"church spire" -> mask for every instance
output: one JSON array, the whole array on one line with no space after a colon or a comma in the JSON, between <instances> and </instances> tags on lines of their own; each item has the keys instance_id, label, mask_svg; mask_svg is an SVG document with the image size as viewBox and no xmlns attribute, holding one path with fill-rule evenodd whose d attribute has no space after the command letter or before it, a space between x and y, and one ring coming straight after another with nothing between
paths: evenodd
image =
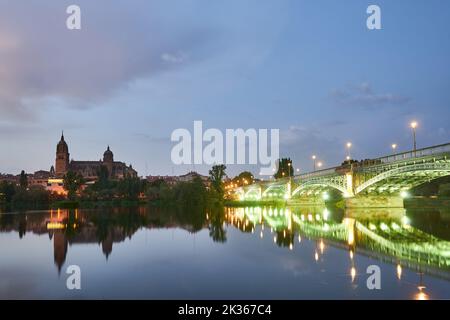
<instances>
[{"instance_id":1,"label":"church spire","mask_svg":"<svg viewBox=\"0 0 450 320\"><path fill-rule=\"evenodd\" d=\"M61 141L64 141L64 133L62 129Z\"/></svg>"}]
</instances>

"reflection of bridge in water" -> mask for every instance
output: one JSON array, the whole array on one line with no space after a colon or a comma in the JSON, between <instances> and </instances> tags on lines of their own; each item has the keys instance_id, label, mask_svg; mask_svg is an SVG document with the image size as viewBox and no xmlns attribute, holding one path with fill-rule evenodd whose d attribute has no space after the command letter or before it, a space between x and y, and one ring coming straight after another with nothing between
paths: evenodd
<instances>
[{"instance_id":1,"label":"reflection of bridge in water","mask_svg":"<svg viewBox=\"0 0 450 320\"><path fill-rule=\"evenodd\" d=\"M423 271L450 280L450 242L438 238L412 226L403 209L388 209L384 212L374 211L372 215L366 211L359 215L358 211L347 212L344 218L344 212L332 213L325 207L295 208L270 208L248 207L227 210L227 221L246 231L252 231L258 225L271 227L271 232L275 232L274 243L293 249L296 237L300 240L303 237L320 240L319 251L325 240L328 245L348 250L351 258L357 249L359 253L398 265L398 269L402 265L418 271ZM370 220L365 218L371 216Z\"/></svg>"},{"instance_id":2,"label":"reflection of bridge in water","mask_svg":"<svg viewBox=\"0 0 450 320\"><path fill-rule=\"evenodd\" d=\"M450 175L450 143L387 156L375 159L353 162L348 161L341 166L270 181L263 181L247 186L234 189L235 197L242 201L264 201L285 200L289 202L303 201L307 202L318 198L323 201L322 196L327 197L327 191L333 190L339 192L346 200L346 207L403 207L403 198L407 195L407 191L415 187L441 177Z\"/></svg>"}]
</instances>

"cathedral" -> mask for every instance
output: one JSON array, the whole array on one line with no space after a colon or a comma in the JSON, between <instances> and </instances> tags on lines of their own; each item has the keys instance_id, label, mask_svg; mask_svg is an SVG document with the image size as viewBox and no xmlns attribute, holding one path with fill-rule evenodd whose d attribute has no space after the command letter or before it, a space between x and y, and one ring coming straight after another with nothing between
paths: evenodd
<instances>
[{"instance_id":1,"label":"cathedral","mask_svg":"<svg viewBox=\"0 0 450 320\"><path fill-rule=\"evenodd\" d=\"M87 181L98 180L98 175L102 166L107 168L110 179L118 180L128 176L133 177L137 177L137 173L131 166L128 166L123 162L114 161L114 156L108 145L107 149L103 155L103 160L95 161L81 161L69 160L69 151L68 146L64 139L64 135L62 134L61 138L57 145L55 166L52 170L52 174L57 178L62 178L68 171L72 171L81 174Z\"/></svg>"}]
</instances>

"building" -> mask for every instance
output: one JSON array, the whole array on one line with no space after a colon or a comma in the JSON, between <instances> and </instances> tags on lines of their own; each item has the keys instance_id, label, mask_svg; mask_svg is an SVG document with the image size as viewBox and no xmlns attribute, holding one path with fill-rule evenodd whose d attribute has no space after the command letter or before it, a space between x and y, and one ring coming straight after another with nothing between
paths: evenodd
<instances>
[{"instance_id":1,"label":"building","mask_svg":"<svg viewBox=\"0 0 450 320\"><path fill-rule=\"evenodd\" d=\"M186 174L178 176L148 176L146 177L147 181L152 182L159 180L163 180L164 181L169 185L174 185L180 182L192 182L196 177L200 177L200 178L206 186L207 185L209 184L209 177L201 175L197 172L191 171Z\"/></svg>"},{"instance_id":2,"label":"building","mask_svg":"<svg viewBox=\"0 0 450 320\"><path fill-rule=\"evenodd\" d=\"M61 138L57 145L56 152L55 169L54 178L62 178L68 171L72 171L83 176L84 179L88 181L97 180L102 167L106 168L110 179L116 180L124 178L128 176L131 177L137 177L137 172L133 169L131 165L127 166L124 162L114 161L114 156L108 145L107 149L103 155L103 159L96 161L81 161L69 160L69 149L62 133Z\"/></svg>"},{"instance_id":3,"label":"building","mask_svg":"<svg viewBox=\"0 0 450 320\"><path fill-rule=\"evenodd\" d=\"M201 175L199 173L192 171L185 174L177 177L177 180L180 182L191 182L195 179L193 178L199 177L205 184L209 181L209 177Z\"/></svg>"}]
</instances>

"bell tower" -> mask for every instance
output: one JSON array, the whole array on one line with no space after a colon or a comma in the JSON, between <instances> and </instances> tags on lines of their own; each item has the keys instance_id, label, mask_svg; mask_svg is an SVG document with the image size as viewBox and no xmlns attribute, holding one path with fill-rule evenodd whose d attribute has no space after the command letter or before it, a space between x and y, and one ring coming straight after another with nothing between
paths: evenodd
<instances>
[{"instance_id":1,"label":"bell tower","mask_svg":"<svg viewBox=\"0 0 450 320\"><path fill-rule=\"evenodd\" d=\"M57 145L56 155L55 166L55 173L57 177L60 177L64 176L67 172L69 168L69 155L68 146L64 139L64 136L62 132L61 138Z\"/></svg>"}]
</instances>

